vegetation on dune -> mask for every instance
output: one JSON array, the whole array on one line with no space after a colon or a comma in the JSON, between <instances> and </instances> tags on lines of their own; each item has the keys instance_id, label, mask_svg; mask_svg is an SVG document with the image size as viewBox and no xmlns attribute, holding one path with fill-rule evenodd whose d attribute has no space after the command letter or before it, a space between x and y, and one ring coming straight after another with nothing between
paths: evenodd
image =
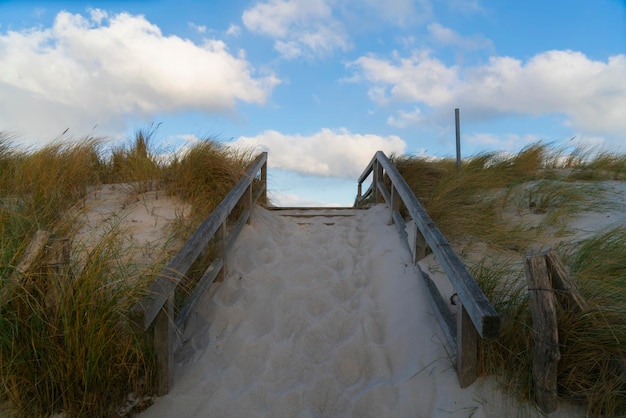
<instances>
[{"instance_id":1,"label":"vegetation on dune","mask_svg":"<svg viewBox=\"0 0 626 418\"><path fill-rule=\"evenodd\" d=\"M541 143L532 145L515 155L481 154L463 161L461 172L457 173L455 160L397 156L391 159L435 222L458 252L501 317L501 338L496 341L482 340L479 349L481 373L497 376L505 387L522 399L533 399L532 356L533 335L523 258L529 249L552 246L567 266L589 305L589 310L577 313L559 311L559 333L561 357L558 371L559 395L564 399L585 403L589 416L626 416L626 284L626 228L620 226L580 241L568 240L567 221L577 214L592 210L600 211L610 208L600 181L626 181L626 155L603 153L596 154L580 149L569 152Z\"/></svg>"},{"instance_id":2,"label":"vegetation on dune","mask_svg":"<svg viewBox=\"0 0 626 418\"><path fill-rule=\"evenodd\" d=\"M128 263L128 249L121 246L121 236L126 233L113 225L93 249L73 248L68 266L32 265L26 272L18 271L18 266L37 231L46 230L54 239L71 239L79 227L73 211L92 189L106 183L122 183L138 196L148 191L171 194L191 204L195 215L179 221L178 238L184 241L241 177L252 156L249 152L232 151L210 139L201 141L188 150L164 159L152 149L151 139L155 130L139 131L128 145L107 149L102 139L86 138L75 143L56 143L32 150L14 146L9 135L0 134L0 290L3 297L0 301L0 401L8 401L14 413L20 416L44 416L63 411L69 416L115 416L129 394L143 395L153 393L155 377L151 348L143 336L132 333L128 323L128 313L160 266L138 267Z\"/></svg>"},{"instance_id":3,"label":"vegetation on dune","mask_svg":"<svg viewBox=\"0 0 626 418\"><path fill-rule=\"evenodd\" d=\"M74 143L54 143L38 149L23 149L13 145L10 136L0 133L0 294L0 400L6 400L20 416L41 416L63 411L70 416L114 416L130 392L139 396L152 393L155 375L151 349L145 338L130 331L127 314L161 264L139 268L126 262L129 250L121 245L122 231L113 225L97 245L79 256L73 252L68 266L36 265L25 273L17 269L38 230L46 230L55 238L71 238L78 228L74 210L93 188L106 183L121 183L138 197L147 192L170 194L192 204L192 215L180 219L176 228L177 238L184 241L239 180L254 156L247 150L234 151L208 138L183 151L167 155L155 152L151 141L155 130L143 130L129 144L109 149L101 139L90 138ZM481 373L493 375L522 399L532 399L532 324L521 256L531 247L553 245L589 303L589 309L580 313L559 312L561 356L558 374L560 397L586 404L590 416L626 415L626 258L626 228L620 226L573 243L568 240L567 220L580 212L605 208L600 180L626 180L626 156L606 153L595 154L579 149L569 153L546 144L535 144L514 155L484 153L465 160L458 174L455 160L397 156L391 158L427 211L462 257L502 318L502 332L499 341L481 341L479 351Z\"/></svg>"}]
</instances>

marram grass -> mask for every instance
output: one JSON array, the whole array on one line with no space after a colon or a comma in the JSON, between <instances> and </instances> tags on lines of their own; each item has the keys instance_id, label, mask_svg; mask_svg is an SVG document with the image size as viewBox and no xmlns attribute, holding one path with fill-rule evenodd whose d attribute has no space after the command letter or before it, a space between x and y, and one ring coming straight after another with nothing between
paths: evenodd
<instances>
[{"instance_id":1,"label":"marram grass","mask_svg":"<svg viewBox=\"0 0 626 418\"><path fill-rule=\"evenodd\" d=\"M590 306L588 311L577 313L559 312L559 329L561 358L558 371L559 395L562 399L585 405L588 416L626 416L626 227L620 226L577 242L568 242L567 222L578 214L610 208L611 204L601 198L605 192L599 181L625 181L626 156L577 149L570 153L545 144L533 144L516 155L482 154L463 161L461 173L457 173L455 161L451 159L433 160L410 157L393 157L394 163L436 223L463 258L478 283L501 316L501 338L496 341L481 340L479 350L480 373L495 376L509 392L521 399L530 400L534 398L532 371L532 323L522 256L531 248L554 246ZM532 222L538 215L542 216L540 222Z\"/></svg>"},{"instance_id":2,"label":"marram grass","mask_svg":"<svg viewBox=\"0 0 626 418\"><path fill-rule=\"evenodd\" d=\"M153 355L145 337L131 332L128 322L129 310L165 260L158 256L154 265L145 268L128 262L135 250L138 254L146 248L129 248L124 238L128 232L113 224L104 237L89 251L73 243L70 267L61 271L37 267L20 277L19 284L0 305L0 402L5 403L16 416L45 416L63 411L67 416L115 416L122 412L118 409L131 392L138 397L152 393L155 381ZM138 132L130 144L106 151L104 141L90 137L75 143L54 143L38 149L21 149L12 144L12 136L0 133L0 286L5 287L37 230L46 230L56 237L71 239L80 226L74 214L89 191L101 184L115 182L129 184L138 197L148 190L169 193L191 204L194 212L192 217L180 216L174 241L183 242L223 198L241 176L245 167L252 159L251 152L229 150L213 140L204 140L170 159L161 159L152 146L153 129Z\"/></svg>"}]
</instances>

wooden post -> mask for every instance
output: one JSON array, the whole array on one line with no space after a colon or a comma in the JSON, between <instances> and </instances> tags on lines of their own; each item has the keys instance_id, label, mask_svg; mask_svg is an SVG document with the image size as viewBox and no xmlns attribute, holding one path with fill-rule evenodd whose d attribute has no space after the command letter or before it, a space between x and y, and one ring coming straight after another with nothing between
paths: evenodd
<instances>
[{"instance_id":1,"label":"wooden post","mask_svg":"<svg viewBox=\"0 0 626 418\"><path fill-rule=\"evenodd\" d=\"M377 160L376 159L373 163L373 170L372 177L373 175L372 186L372 190L373 200L375 204L378 203L379 199L379 193L377 185L378 185L379 173L379 164Z\"/></svg>"},{"instance_id":2,"label":"wooden post","mask_svg":"<svg viewBox=\"0 0 626 418\"><path fill-rule=\"evenodd\" d=\"M556 295L564 309L574 312L579 312L588 310L588 304L573 281L554 251L550 250L545 255L548 267L551 277L552 286L557 291Z\"/></svg>"},{"instance_id":3,"label":"wooden post","mask_svg":"<svg viewBox=\"0 0 626 418\"><path fill-rule=\"evenodd\" d=\"M557 388L557 370L560 354L558 343L558 325L554 294L551 284L545 253L538 255L528 255L525 259L525 268L527 277L531 312L533 321L534 335L533 360L533 374L535 382L535 397L538 405L546 414L555 411L558 405Z\"/></svg>"},{"instance_id":4,"label":"wooden post","mask_svg":"<svg viewBox=\"0 0 626 418\"><path fill-rule=\"evenodd\" d=\"M416 228L415 241L415 246L414 263L420 260L426 256L427 243L424 237L418 228Z\"/></svg>"},{"instance_id":5,"label":"wooden post","mask_svg":"<svg viewBox=\"0 0 626 418\"><path fill-rule=\"evenodd\" d=\"M223 260L223 266L221 270L216 279L217 282L223 282L226 276L226 248L227 228L226 221L224 221L216 233L215 238L217 240L216 247L216 255L212 258L219 258Z\"/></svg>"},{"instance_id":6,"label":"wooden post","mask_svg":"<svg viewBox=\"0 0 626 418\"><path fill-rule=\"evenodd\" d=\"M261 195L261 200L263 204L267 204L267 161L262 165L261 170L261 187L263 187L263 191Z\"/></svg>"},{"instance_id":7,"label":"wooden post","mask_svg":"<svg viewBox=\"0 0 626 418\"><path fill-rule=\"evenodd\" d=\"M400 210L401 198L398 194L397 190L393 184L391 184L390 197L391 200L390 205L390 218L389 223L390 225L394 223L393 214L396 211L400 212L398 211Z\"/></svg>"},{"instance_id":8,"label":"wooden post","mask_svg":"<svg viewBox=\"0 0 626 418\"><path fill-rule=\"evenodd\" d=\"M157 372L157 395L161 396L168 393L172 382L174 361L173 354L173 349L175 334L175 330L173 324L174 316L174 296L172 295L167 300L155 319L153 333Z\"/></svg>"},{"instance_id":9,"label":"wooden post","mask_svg":"<svg viewBox=\"0 0 626 418\"><path fill-rule=\"evenodd\" d=\"M244 210L248 210L251 211L252 209L253 194L252 187L252 183L251 183L246 190L243 197L242 196L243 202L243 206ZM247 224L251 224L251 217L249 216L246 222Z\"/></svg>"},{"instance_id":10,"label":"wooden post","mask_svg":"<svg viewBox=\"0 0 626 418\"><path fill-rule=\"evenodd\" d=\"M456 356L456 364L458 380L461 388L469 387L477 378L478 346L478 334L463 304L459 302L457 313L456 345L457 349Z\"/></svg>"},{"instance_id":11,"label":"wooden post","mask_svg":"<svg viewBox=\"0 0 626 418\"><path fill-rule=\"evenodd\" d=\"M461 151L460 128L460 112L458 108L455 108L455 117L456 139L456 162L457 172L460 176L461 168Z\"/></svg>"}]
</instances>

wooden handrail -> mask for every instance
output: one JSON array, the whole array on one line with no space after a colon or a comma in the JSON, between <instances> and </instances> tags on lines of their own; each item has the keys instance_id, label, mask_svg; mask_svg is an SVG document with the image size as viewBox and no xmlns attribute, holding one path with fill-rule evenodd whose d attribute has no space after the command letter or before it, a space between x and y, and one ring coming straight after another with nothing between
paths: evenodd
<instances>
[{"instance_id":1,"label":"wooden handrail","mask_svg":"<svg viewBox=\"0 0 626 418\"><path fill-rule=\"evenodd\" d=\"M248 221L253 204L266 193L267 169L267 153L263 152L252 162L241 179L187 241L183 247L160 272L148 287L145 296L130 309L131 324L136 332L144 332L154 326L155 353L157 357L158 391L160 395L168 392L170 384L173 352L179 343L175 337L187 317L209 286L226 267L224 257L227 250L232 245L243 226ZM174 318L173 302L176 289L196 261L205 251L218 232L220 232L220 253L211 262L180 310L178 317ZM233 227L227 232L227 220L233 210L242 201L244 205L244 209ZM252 189L253 183L260 171L260 187L255 194Z\"/></svg>"},{"instance_id":2,"label":"wooden handrail","mask_svg":"<svg viewBox=\"0 0 626 418\"><path fill-rule=\"evenodd\" d=\"M355 202L355 207L373 196L374 202L385 201L392 210L391 218L406 239L405 223L399 211L401 202L418 228L419 233L415 243L414 262L425 255L425 244L432 250L458 295L459 305L456 328L450 328L453 322L440 294L434 294L436 287L428 275L422 272L434 307L451 345L457 353L457 361L467 345L472 346L471 329L459 324L466 315L471 321L472 328L483 338L498 338L500 330L500 318L498 314L443 235L427 213L396 168L382 151L378 151L358 179L358 192ZM475 370L471 370L463 376L459 375L463 387L475 380ZM363 184L373 172L372 183L365 194L361 194ZM390 191L383 181L383 171L392 184ZM465 359L464 363L472 363L472 359Z\"/></svg>"}]
</instances>

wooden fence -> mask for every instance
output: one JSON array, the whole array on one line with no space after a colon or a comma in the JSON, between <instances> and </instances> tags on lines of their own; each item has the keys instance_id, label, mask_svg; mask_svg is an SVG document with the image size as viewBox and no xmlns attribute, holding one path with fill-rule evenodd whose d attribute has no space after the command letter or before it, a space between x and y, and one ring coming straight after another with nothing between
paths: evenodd
<instances>
[{"instance_id":1,"label":"wooden fence","mask_svg":"<svg viewBox=\"0 0 626 418\"><path fill-rule=\"evenodd\" d=\"M173 366L173 353L181 344L179 336L187 318L202 296L219 275L225 275L226 264L225 255L234 242L245 223L249 222L250 213L253 206L260 197L266 198L267 166L267 153L261 153L249 167L244 176L210 215L198 228L182 248L161 271L149 286L145 297L131 309L131 319L136 332L152 331L157 365L158 395L167 394L170 388ZM180 291L177 298L177 289L185 282L188 286L190 270L200 271L201 275L192 290L185 293L183 302L174 299L180 299ZM235 212L238 216L231 226L230 219Z\"/></svg>"},{"instance_id":2,"label":"wooden fence","mask_svg":"<svg viewBox=\"0 0 626 418\"><path fill-rule=\"evenodd\" d=\"M587 302L552 248L535 254L526 254L525 259L525 269L528 285L530 308L533 321L533 361L532 365L535 389L535 400L544 413L550 413L556 410L558 405L557 380L558 364L561 358L558 328L558 318L556 304L559 303L563 311L584 312L589 310ZM621 366L626 368L626 363Z\"/></svg>"},{"instance_id":3,"label":"wooden fence","mask_svg":"<svg viewBox=\"0 0 626 418\"><path fill-rule=\"evenodd\" d=\"M354 206L360 206L368 202L376 203L384 200L391 209L391 218L404 238L414 251L413 259L415 263L426 255L427 247L435 255L458 295L458 308L455 320L433 281L426 273L420 270L434 311L440 323L452 351L456 353L457 374L461 387L467 387L475 381L477 376L477 358L478 337L494 339L499 337L500 319L498 314L425 210L398 171L382 151L378 151L358 180L358 192ZM409 237L406 231L406 222L401 213L403 207L417 227L416 237ZM370 187L363 193L362 184L372 176ZM385 185L387 179L390 184L390 189Z\"/></svg>"}]
</instances>

